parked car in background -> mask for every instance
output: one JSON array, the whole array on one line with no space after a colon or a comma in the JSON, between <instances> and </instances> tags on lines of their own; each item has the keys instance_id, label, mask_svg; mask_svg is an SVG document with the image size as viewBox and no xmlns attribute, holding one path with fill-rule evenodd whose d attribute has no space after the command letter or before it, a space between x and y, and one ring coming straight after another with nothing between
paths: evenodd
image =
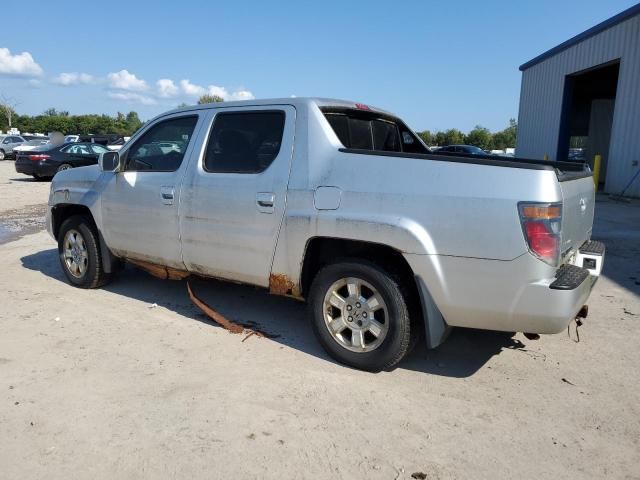
<instances>
[{"instance_id":1,"label":"parked car in background","mask_svg":"<svg viewBox=\"0 0 640 480\"><path fill-rule=\"evenodd\" d=\"M19 145L13 148L16 155L20 152L31 151L37 147L45 145L49 143L49 139L46 137L41 137L38 139L34 139L28 140Z\"/></svg>"},{"instance_id":2,"label":"parked car in background","mask_svg":"<svg viewBox=\"0 0 640 480\"><path fill-rule=\"evenodd\" d=\"M24 143L25 139L18 135L0 135L0 160L15 158L14 148Z\"/></svg>"},{"instance_id":3,"label":"parked car in background","mask_svg":"<svg viewBox=\"0 0 640 480\"><path fill-rule=\"evenodd\" d=\"M107 145L107 148L112 151L119 151L130 138L131 137L121 137Z\"/></svg>"},{"instance_id":4,"label":"parked car in background","mask_svg":"<svg viewBox=\"0 0 640 480\"><path fill-rule=\"evenodd\" d=\"M442 147L432 153L453 153L457 154L480 155L487 155L487 152L478 147L470 145L451 145Z\"/></svg>"},{"instance_id":5,"label":"parked car in background","mask_svg":"<svg viewBox=\"0 0 640 480\"><path fill-rule=\"evenodd\" d=\"M99 144L83 143L67 143L62 145L57 145L49 144L38 146L31 150L18 153L15 166L17 172L32 176L37 179L51 179L57 172L72 168L97 164L99 154L109 152L107 148Z\"/></svg>"},{"instance_id":6,"label":"parked car in background","mask_svg":"<svg viewBox=\"0 0 640 480\"><path fill-rule=\"evenodd\" d=\"M66 135L65 138L65 143L68 143L79 142L80 138L80 136L78 135Z\"/></svg>"}]
</instances>

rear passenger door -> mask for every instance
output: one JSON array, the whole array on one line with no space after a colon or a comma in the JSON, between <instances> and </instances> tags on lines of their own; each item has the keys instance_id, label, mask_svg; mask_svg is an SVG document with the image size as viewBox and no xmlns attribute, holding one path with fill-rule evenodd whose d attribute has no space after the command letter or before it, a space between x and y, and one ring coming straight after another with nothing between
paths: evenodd
<instances>
[{"instance_id":1,"label":"rear passenger door","mask_svg":"<svg viewBox=\"0 0 640 480\"><path fill-rule=\"evenodd\" d=\"M221 108L210 110L208 134L203 144L196 166L189 171L182 186L180 196L180 226L184 262L189 270L206 275L268 287L274 249L285 209L287 187L292 156L296 110L291 106L276 106Z\"/></svg>"}]
</instances>

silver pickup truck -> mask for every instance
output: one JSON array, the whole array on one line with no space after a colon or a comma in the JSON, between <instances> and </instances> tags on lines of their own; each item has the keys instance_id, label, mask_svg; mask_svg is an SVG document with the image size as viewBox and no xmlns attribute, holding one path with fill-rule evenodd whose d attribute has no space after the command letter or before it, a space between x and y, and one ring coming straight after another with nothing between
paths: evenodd
<instances>
[{"instance_id":1,"label":"silver pickup truck","mask_svg":"<svg viewBox=\"0 0 640 480\"><path fill-rule=\"evenodd\" d=\"M603 265L604 244L590 240L594 213L594 187L589 168L581 163L566 163L485 156L433 154L401 119L385 111L362 104L338 100L291 98L201 105L171 111L151 120L119 151L101 154L99 165L58 172L51 185L47 223L50 234L57 240L61 266L72 285L88 289L105 284L126 260L166 278L183 278L191 274L266 287L273 293L308 300L312 327L325 350L340 362L373 372L398 363L422 334L431 349L441 344L452 326L530 333L558 333L580 314Z\"/></svg>"}]
</instances>

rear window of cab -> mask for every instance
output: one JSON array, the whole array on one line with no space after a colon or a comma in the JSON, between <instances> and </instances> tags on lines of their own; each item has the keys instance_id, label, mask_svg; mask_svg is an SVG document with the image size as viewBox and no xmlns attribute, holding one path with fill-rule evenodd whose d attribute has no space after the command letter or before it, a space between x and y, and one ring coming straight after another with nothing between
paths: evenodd
<instances>
[{"instance_id":1,"label":"rear window of cab","mask_svg":"<svg viewBox=\"0 0 640 480\"><path fill-rule=\"evenodd\" d=\"M428 149L420 142L415 134L402 122L395 118L370 111L343 108L339 109L322 108L325 117L340 141L348 149L354 149L387 152L429 153Z\"/></svg>"}]
</instances>

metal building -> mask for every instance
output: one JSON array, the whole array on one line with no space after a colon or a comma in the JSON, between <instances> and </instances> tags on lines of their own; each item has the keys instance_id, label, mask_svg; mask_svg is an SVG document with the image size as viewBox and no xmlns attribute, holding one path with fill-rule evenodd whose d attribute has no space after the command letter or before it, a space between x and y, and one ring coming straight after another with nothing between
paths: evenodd
<instances>
[{"instance_id":1,"label":"metal building","mask_svg":"<svg viewBox=\"0 0 640 480\"><path fill-rule=\"evenodd\" d=\"M516 154L521 157L565 160L585 158L592 166L595 155L601 155L600 189L612 193L621 193L640 169L640 3L540 55L521 66L522 76ZM640 197L640 174L624 194Z\"/></svg>"}]
</instances>

